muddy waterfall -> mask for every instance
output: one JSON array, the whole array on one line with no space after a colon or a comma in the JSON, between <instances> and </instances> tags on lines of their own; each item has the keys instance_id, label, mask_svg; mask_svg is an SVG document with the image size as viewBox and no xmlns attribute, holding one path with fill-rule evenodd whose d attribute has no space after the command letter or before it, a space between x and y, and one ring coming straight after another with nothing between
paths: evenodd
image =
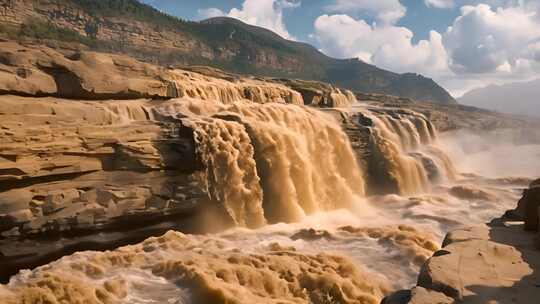
<instances>
[{"instance_id":1,"label":"muddy waterfall","mask_svg":"<svg viewBox=\"0 0 540 304\"><path fill-rule=\"evenodd\" d=\"M301 106L278 104L259 104L236 102L230 104L205 108L206 116L196 115L182 119L185 124L193 126L198 154L207 167L208 185L212 201L220 207L234 225L254 228L270 223L301 221L306 215L350 207L352 203L366 196L366 179L370 178L363 160L357 157L346 134L337 120L331 115L322 111ZM370 121L367 127L373 144L373 158L378 159L381 167L376 169L386 174L386 180L379 181L379 185L391 192L393 184L398 194L411 194L424 192L439 181L455 178L455 170L448 156L436 146L437 130L423 115L410 111L397 113L365 108L358 110L357 114ZM202 114L202 109L193 110L198 105L190 104L191 110Z\"/></svg>"}]
</instances>

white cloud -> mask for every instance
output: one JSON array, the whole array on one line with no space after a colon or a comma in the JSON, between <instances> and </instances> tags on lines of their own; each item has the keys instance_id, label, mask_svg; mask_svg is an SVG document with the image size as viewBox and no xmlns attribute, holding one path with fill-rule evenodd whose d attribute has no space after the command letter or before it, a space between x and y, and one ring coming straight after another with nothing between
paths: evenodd
<instances>
[{"instance_id":1,"label":"white cloud","mask_svg":"<svg viewBox=\"0 0 540 304\"><path fill-rule=\"evenodd\" d=\"M426 0L424 1L426 5L426 6L430 7L441 8L451 8L455 6L454 0Z\"/></svg>"},{"instance_id":2,"label":"white cloud","mask_svg":"<svg viewBox=\"0 0 540 304\"><path fill-rule=\"evenodd\" d=\"M330 55L341 58L350 58L355 57L383 68L398 72L417 72L433 78L453 94L458 96L471 89L488 85L528 80L536 78L540 75L540 2L523 0L484 0L500 5L495 9L485 4L463 6L459 15L445 33L431 31L428 39L416 43L412 40L414 33L406 28L387 23L379 24L369 24L364 20L358 19L345 14L323 15L315 20L313 38L317 41L321 50ZM456 0L456 4L476 1Z\"/></svg>"},{"instance_id":3,"label":"white cloud","mask_svg":"<svg viewBox=\"0 0 540 304\"><path fill-rule=\"evenodd\" d=\"M286 39L295 39L287 30L283 20L283 10L288 9L297 8L302 4L298 1L288 0L245 0L240 9L236 8L231 9L227 14L216 8L211 8L199 10L199 16L202 18L206 18L220 16L226 16L238 19L249 24L266 28L273 31Z\"/></svg>"},{"instance_id":4,"label":"white cloud","mask_svg":"<svg viewBox=\"0 0 540 304\"><path fill-rule=\"evenodd\" d=\"M435 31L431 31L429 40L422 40L416 44L412 42L413 34L408 28L389 25L371 25L362 20L358 20L346 15L324 15L317 18L315 22L315 37L325 52L335 57L346 58L357 57L369 63L398 72L413 72L425 73L432 76L448 71L447 60L447 55L442 43L442 36Z\"/></svg>"},{"instance_id":5,"label":"white cloud","mask_svg":"<svg viewBox=\"0 0 540 304\"><path fill-rule=\"evenodd\" d=\"M226 14L221 10L217 8L207 8L205 9L199 9L198 11L198 15L200 19L207 19L215 17L225 16Z\"/></svg>"},{"instance_id":6,"label":"white cloud","mask_svg":"<svg viewBox=\"0 0 540 304\"><path fill-rule=\"evenodd\" d=\"M489 5L493 7L516 7L518 6L525 7L530 10L534 10L540 8L540 1L536 0L424 0L425 6L446 9L465 6L470 5L475 6L481 4L485 4Z\"/></svg>"},{"instance_id":7,"label":"white cloud","mask_svg":"<svg viewBox=\"0 0 540 304\"><path fill-rule=\"evenodd\" d=\"M461 8L461 14L454 22L445 34L443 41L446 48L450 55L450 66L456 74L481 73L490 73L495 71L502 65L510 66L511 71L517 68L518 60L535 60L537 49L537 44L540 40L540 23L535 12L531 12L521 7L510 7L493 10L490 6L483 4L475 6L465 6Z\"/></svg>"},{"instance_id":8,"label":"white cloud","mask_svg":"<svg viewBox=\"0 0 540 304\"><path fill-rule=\"evenodd\" d=\"M404 16L406 12L406 8L401 4L399 0L336 0L331 4L326 7L326 11L334 13L344 13L351 14L364 13L371 16L384 23L387 24L395 23Z\"/></svg>"},{"instance_id":9,"label":"white cloud","mask_svg":"<svg viewBox=\"0 0 540 304\"><path fill-rule=\"evenodd\" d=\"M441 83L455 95L458 96L471 89L482 87L492 84L502 84L519 81L525 81L537 78L540 73L540 18L538 10L538 2L528 1L506 1L506 4L495 9L485 4L481 4L474 6L463 6L459 15L443 36L443 44L448 53L450 72L437 80Z\"/></svg>"},{"instance_id":10,"label":"white cloud","mask_svg":"<svg viewBox=\"0 0 540 304\"><path fill-rule=\"evenodd\" d=\"M317 41L321 50L331 56L342 58L359 58L364 61L397 72L417 72L433 78L457 96L472 88L484 86L491 83L500 84L531 79L540 75L540 0L424 0L427 6L444 8L463 5L459 15L445 33L431 31L428 39L413 43L414 33L405 27L396 26L395 22L405 15L407 9L397 0L334 0L325 10L336 14L320 15L314 23L314 33L310 37ZM201 17L227 16L236 18L250 24L267 28L288 39L292 38L284 23L284 10L301 6L298 0L244 0L242 8L234 8L227 12L212 8L198 11ZM370 24L358 17L363 15L373 17L377 22ZM483 1L492 5L478 4Z\"/></svg>"}]
</instances>

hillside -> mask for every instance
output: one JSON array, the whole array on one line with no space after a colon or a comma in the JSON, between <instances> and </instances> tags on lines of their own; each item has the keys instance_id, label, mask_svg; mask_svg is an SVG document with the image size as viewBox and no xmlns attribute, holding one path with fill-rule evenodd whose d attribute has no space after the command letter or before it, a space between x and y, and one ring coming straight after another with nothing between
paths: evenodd
<instances>
[{"instance_id":1,"label":"hillside","mask_svg":"<svg viewBox=\"0 0 540 304\"><path fill-rule=\"evenodd\" d=\"M540 79L528 82L514 83L498 86L494 85L483 88L472 90L459 99L460 103L488 109L506 113L540 117Z\"/></svg>"},{"instance_id":2,"label":"hillside","mask_svg":"<svg viewBox=\"0 0 540 304\"><path fill-rule=\"evenodd\" d=\"M339 60L326 56L310 45L286 40L274 33L265 29L248 25L235 19L221 17L198 22L185 21L167 15L151 7L133 0L39 0L11 0L0 3L0 36L12 40L39 40L54 48L65 49L83 48L109 52L124 53L148 62L166 65L208 65L236 73L275 77L294 78L323 81L359 92L388 94L411 98L417 100L444 103L455 103L454 99L441 87L432 80L416 74L398 74L383 70L355 59Z\"/></svg>"}]
</instances>

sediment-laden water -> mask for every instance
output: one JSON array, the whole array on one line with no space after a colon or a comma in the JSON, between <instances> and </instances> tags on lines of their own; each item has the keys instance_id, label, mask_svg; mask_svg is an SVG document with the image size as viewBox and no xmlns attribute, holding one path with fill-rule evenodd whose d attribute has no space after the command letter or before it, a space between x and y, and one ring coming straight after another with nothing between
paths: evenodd
<instances>
[{"instance_id":1,"label":"sediment-laden water","mask_svg":"<svg viewBox=\"0 0 540 304\"><path fill-rule=\"evenodd\" d=\"M33 270L26 270L13 277L8 285L0 286L0 297L8 303L377 303L389 292L414 285L420 265L436 251L447 231L462 226L483 223L513 207L525 183L538 169L508 160L487 164L472 160L498 158L503 147L493 145L489 136L439 134L425 116L414 112L357 107L356 111L370 120L371 160L377 162L375 168L357 157L348 136L333 117L317 110L291 105L234 103L227 105L185 104L163 106L162 114L174 115L182 106L183 120L194 128L199 157L206 166L211 201L233 227L223 232L205 235L188 235L171 231L163 236L107 252L80 252ZM376 183L395 184L393 193L373 194L368 185L372 184L373 168L384 169ZM527 145L516 148L522 157L540 156L540 145Z\"/></svg>"}]
</instances>

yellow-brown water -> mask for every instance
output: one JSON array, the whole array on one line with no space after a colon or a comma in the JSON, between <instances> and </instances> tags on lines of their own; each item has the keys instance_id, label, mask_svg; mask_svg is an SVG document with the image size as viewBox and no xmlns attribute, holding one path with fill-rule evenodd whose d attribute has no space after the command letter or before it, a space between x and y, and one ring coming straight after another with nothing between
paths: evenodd
<instances>
[{"instance_id":1,"label":"yellow-brown water","mask_svg":"<svg viewBox=\"0 0 540 304\"><path fill-rule=\"evenodd\" d=\"M292 105L232 103L226 105L174 101L163 105L161 113L182 113L182 120L194 128L199 158L206 164L210 198L236 226L220 233L205 235L187 235L172 231L163 236L107 252L80 252L33 270L26 270L13 277L9 284L0 286L0 299L6 303L256 303L378 303L389 291L411 287L415 282L419 267L437 248L447 231L461 226L483 223L513 207L530 172L522 169L522 179L502 178L507 175L462 175L457 173L480 170L461 160L456 147L462 144L457 138L438 135L427 119L416 113L389 114L383 111L360 110L374 121L372 136L382 159L399 185L399 193L366 197L366 167L358 160L347 136L332 117L315 110ZM426 163L433 163L440 178L434 180ZM529 147L526 153L540 153L540 146ZM479 152L489 156L492 151L485 149Z\"/></svg>"}]
</instances>

